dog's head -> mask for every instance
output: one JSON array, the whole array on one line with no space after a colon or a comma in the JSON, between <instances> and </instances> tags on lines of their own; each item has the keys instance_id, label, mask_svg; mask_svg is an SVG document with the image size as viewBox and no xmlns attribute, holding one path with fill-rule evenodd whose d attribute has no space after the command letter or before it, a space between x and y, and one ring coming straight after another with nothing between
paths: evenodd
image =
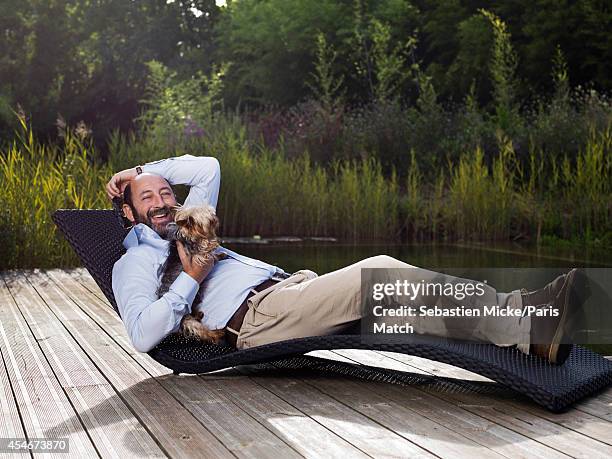
<instances>
[{"instance_id":1,"label":"dog's head","mask_svg":"<svg viewBox=\"0 0 612 459\"><path fill-rule=\"evenodd\" d=\"M175 209L174 222L168 225L169 233L172 239L182 242L188 255L192 257L197 256L207 256L220 245L216 234L219 226L219 221L214 209L210 206L200 206L196 207L179 207Z\"/></svg>"}]
</instances>

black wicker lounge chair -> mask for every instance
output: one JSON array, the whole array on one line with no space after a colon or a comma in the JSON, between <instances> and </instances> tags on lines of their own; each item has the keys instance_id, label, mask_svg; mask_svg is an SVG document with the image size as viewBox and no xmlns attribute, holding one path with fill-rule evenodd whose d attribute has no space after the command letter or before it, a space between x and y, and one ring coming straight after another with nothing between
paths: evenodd
<instances>
[{"instance_id":1,"label":"black wicker lounge chair","mask_svg":"<svg viewBox=\"0 0 612 459\"><path fill-rule=\"evenodd\" d=\"M372 380L406 383L422 383L471 389L478 384L448 378L432 377L328 360L304 355L312 350L335 349L373 349L413 355L453 365L485 376L528 397L554 412L562 411L575 402L612 384L612 363L583 347L574 346L570 356L563 365L555 366L535 356L528 356L514 349L502 348L493 345L472 343L415 335L411 343L390 341L385 343L367 344L358 333L294 339L244 350L240 350L188 340L178 335L170 335L148 353L153 359L177 373L203 373L243 364L273 364L275 368L283 368L295 371L306 368L327 374L344 374ZM53 216L53 220L72 246L113 307L117 311L111 285L112 266L124 252L122 242L127 232L121 225L116 213L110 210L57 210ZM487 391L485 385L481 384L478 391Z\"/></svg>"}]
</instances>

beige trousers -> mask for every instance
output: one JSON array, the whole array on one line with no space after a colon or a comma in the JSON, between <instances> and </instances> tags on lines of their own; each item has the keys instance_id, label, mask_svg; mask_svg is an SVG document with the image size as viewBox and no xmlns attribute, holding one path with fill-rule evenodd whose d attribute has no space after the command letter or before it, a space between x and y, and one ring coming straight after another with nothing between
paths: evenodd
<instances>
[{"instance_id":1,"label":"beige trousers","mask_svg":"<svg viewBox=\"0 0 612 459\"><path fill-rule=\"evenodd\" d=\"M341 269L319 276L312 271L302 270L273 286L252 296L248 301L249 309L246 315L237 340L237 348L242 349L294 338L338 333L364 316L361 293L361 268L384 268L383 274L390 281L408 278L416 283L422 280L436 282L476 282L415 267L384 254L366 259ZM459 339L471 339L503 346L515 345L524 352L529 352L530 317L512 317L501 320L497 317L457 318L426 317L410 319L416 333ZM487 285L483 296L469 298L455 304L452 298L432 299L418 298L414 301L434 303L441 308L452 307L461 304L473 309L494 305L516 308L523 306L519 290L508 293L497 293L493 287ZM397 298L398 303L402 305L402 299Z\"/></svg>"}]
</instances>

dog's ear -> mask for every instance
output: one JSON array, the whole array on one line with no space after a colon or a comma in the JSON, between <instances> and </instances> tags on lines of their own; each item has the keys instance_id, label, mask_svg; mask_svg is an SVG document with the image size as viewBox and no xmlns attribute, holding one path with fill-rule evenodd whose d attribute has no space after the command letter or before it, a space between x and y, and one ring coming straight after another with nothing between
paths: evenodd
<instances>
[{"instance_id":1,"label":"dog's ear","mask_svg":"<svg viewBox=\"0 0 612 459\"><path fill-rule=\"evenodd\" d=\"M194 218L190 215L185 213L179 212L178 212L175 217L175 221L179 226L184 227L188 229L192 228L194 226L195 222Z\"/></svg>"},{"instance_id":2,"label":"dog's ear","mask_svg":"<svg viewBox=\"0 0 612 459\"><path fill-rule=\"evenodd\" d=\"M210 218L210 223L211 227L215 232L218 230L219 226L219 220L216 214L213 213Z\"/></svg>"},{"instance_id":3,"label":"dog's ear","mask_svg":"<svg viewBox=\"0 0 612 459\"><path fill-rule=\"evenodd\" d=\"M175 239L179 238L177 236L180 228L179 227L176 222L171 222L166 225L166 229L168 233L168 235L171 239Z\"/></svg>"}]
</instances>

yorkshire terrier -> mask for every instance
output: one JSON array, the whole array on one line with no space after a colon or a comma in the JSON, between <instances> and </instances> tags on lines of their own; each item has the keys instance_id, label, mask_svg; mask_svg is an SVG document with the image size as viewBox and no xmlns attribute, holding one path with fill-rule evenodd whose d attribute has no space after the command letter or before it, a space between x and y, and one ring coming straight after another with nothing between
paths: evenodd
<instances>
[{"instance_id":1,"label":"yorkshire terrier","mask_svg":"<svg viewBox=\"0 0 612 459\"><path fill-rule=\"evenodd\" d=\"M160 286L156 294L160 297L168 291L171 285L181 272L183 268L177 249L177 240L182 243L186 253L194 263L204 266L213 259L223 258L213 251L220 246L217 234L219 223L214 208L207 206L198 207L174 207L174 222L167 225L168 233L167 238L170 242L170 248L168 257L161 269L163 273ZM205 342L220 343L224 335L224 329L210 330L201 322L203 315L199 308L202 294L202 287L201 285L192 304L192 312L184 316L181 321L179 332L188 337L195 337Z\"/></svg>"}]
</instances>

